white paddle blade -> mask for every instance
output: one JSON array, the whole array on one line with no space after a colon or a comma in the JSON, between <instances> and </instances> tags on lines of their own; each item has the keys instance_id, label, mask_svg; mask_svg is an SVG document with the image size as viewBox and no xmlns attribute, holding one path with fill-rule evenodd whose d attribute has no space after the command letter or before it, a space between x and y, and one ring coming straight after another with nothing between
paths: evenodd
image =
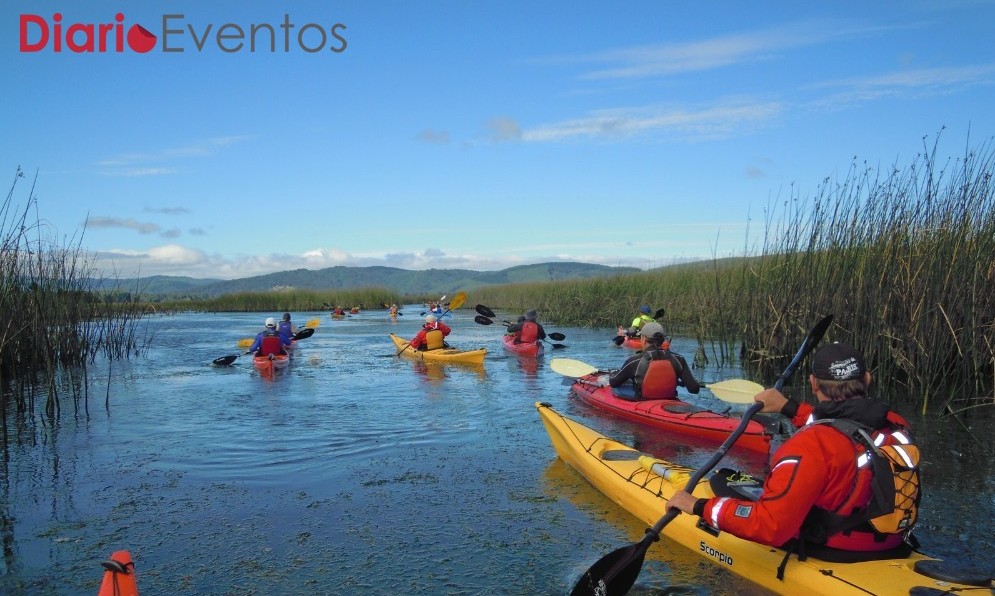
<instances>
[{"instance_id":1,"label":"white paddle blade","mask_svg":"<svg viewBox=\"0 0 995 596\"><path fill-rule=\"evenodd\" d=\"M754 396L764 390L763 386L754 382L742 379L732 379L705 385L712 393L716 397L725 402L739 404L749 404L754 402Z\"/></svg>"},{"instance_id":2,"label":"white paddle blade","mask_svg":"<svg viewBox=\"0 0 995 596\"><path fill-rule=\"evenodd\" d=\"M553 371L564 376L576 378L595 373L599 370L597 368L578 360L563 358L555 358L550 361L550 366Z\"/></svg>"}]
</instances>

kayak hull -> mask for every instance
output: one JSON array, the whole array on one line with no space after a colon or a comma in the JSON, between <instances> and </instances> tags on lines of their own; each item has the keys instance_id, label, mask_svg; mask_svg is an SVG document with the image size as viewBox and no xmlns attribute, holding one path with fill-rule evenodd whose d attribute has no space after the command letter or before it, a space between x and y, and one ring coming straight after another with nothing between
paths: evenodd
<instances>
[{"instance_id":1,"label":"kayak hull","mask_svg":"<svg viewBox=\"0 0 995 596\"><path fill-rule=\"evenodd\" d=\"M253 356L253 363L254 367L262 372L266 372L271 373L286 368L290 362L290 358L289 354L280 354L282 355L264 356Z\"/></svg>"},{"instance_id":2,"label":"kayak hull","mask_svg":"<svg viewBox=\"0 0 995 596\"><path fill-rule=\"evenodd\" d=\"M739 424L740 419L707 410L679 400L643 400L635 401L619 397L611 387L598 387L596 374L579 377L572 387L574 394L591 406L623 418L672 433L699 438L721 444ZM751 421L743 434L736 442L735 447L762 453L769 453L772 437L759 422Z\"/></svg>"},{"instance_id":3,"label":"kayak hull","mask_svg":"<svg viewBox=\"0 0 995 596\"><path fill-rule=\"evenodd\" d=\"M745 579L777 593L786 594L822 594L829 596L880 594L908 594L913 587L926 587L954 591L980 588L931 578L914 570L917 563L934 560L916 551L906 558L852 563L828 562L811 556L800 562L794 554L785 567L783 580L777 579L777 569L784 559L785 551L748 541L698 524L698 516L679 515L665 527L662 533L697 555ZM639 452L562 415L547 404L536 402L536 407L557 454L601 492L621 507L648 525L655 524L666 512L669 497L682 488L693 469L657 460L678 473L674 480L667 480L645 469L637 459ZM708 482L701 482L692 493L702 499L714 496Z\"/></svg>"},{"instance_id":4,"label":"kayak hull","mask_svg":"<svg viewBox=\"0 0 995 596\"><path fill-rule=\"evenodd\" d=\"M139 596L133 561L128 550L120 550L112 553L109 560L102 564L105 570L98 592L98 596Z\"/></svg>"},{"instance_id":5,"label":"kayak hull","mask_svg":"<svg viewBox=\"0 0 995 596\"><path fill-rule=\"evenodd\" d=\"M478 365L483 364L487 349L479 349L466 351L448 348L425 351L409 348L410 342L392 333L390 337L397 351L403 356L428 362L446 362Z\"/></svg>"},{"instance_id":6,"label":"kayak hull","mask_svg":"<svg viewBox=\"0 0 995 596\"><path fill-rule=\"evenodd\" d=\"M536 357L541 356L544 352L544 347L541 341L530 343L525 342L521 343L515 343L515 336L511 335L503 335L502 340L505 349L510 352L525 356L531 356Z\"/></svg>"}]
</instances>

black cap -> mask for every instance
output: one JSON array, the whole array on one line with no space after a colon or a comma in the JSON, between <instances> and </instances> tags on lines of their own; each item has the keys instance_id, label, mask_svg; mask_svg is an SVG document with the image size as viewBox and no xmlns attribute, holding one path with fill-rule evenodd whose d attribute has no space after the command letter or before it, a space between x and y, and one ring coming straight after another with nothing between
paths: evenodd
<instances>
[{"instance_id":1,"label":"black cap","mask_svg":"<svg viewBox=\"0 0 995 596\"><path fill-rule=\"evenodd\" d=\"M812 371L816 379L840 381L862 379L866 371L866 366L862 355L854 348L848 344L838 342L822 346L814 355L812 361Z\"/></svg>"}]
</instances>

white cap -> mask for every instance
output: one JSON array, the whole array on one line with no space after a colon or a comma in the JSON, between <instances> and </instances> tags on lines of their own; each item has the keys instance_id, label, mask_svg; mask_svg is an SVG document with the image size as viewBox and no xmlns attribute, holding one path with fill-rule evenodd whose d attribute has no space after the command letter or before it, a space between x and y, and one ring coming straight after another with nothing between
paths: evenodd
<instances>
[{"instance_id":1,"label":"white cap","mask_svg":"<svg viewBox=\"0 0 995 596\"><path fill-rule=\"evenodd\" d=\"M437 317L432 314L430 314L425 317L425 321L428 323L433 323L437 321Z\"/></svg>"},{"instance_id":2,"label":"white cap","mask_svg":"<svg viewBox=\"0 0 995 596\"><path fill-rule=\"evenodd\" d=\"M265 326L268 327L276 327L276 322L274 318L270 317L265 320Z\"/></svg>"}]
</instances>

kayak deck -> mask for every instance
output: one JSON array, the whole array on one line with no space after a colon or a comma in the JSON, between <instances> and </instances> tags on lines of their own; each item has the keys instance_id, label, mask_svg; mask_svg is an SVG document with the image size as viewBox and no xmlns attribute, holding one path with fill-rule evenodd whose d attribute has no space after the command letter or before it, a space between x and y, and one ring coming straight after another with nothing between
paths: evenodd
<instances>
[{"instance_id":1,"label":"kayak deck","mask_svg":"<svg viewBox=\"0 0 995 596\"><path fill-rule=\"evenodd\" d=\"M462 363L467 364L483 364L487 352L484 348L466 351L446 348L426 351L409 348L410 342L392 333L389 336L400 354L407 357L426 361Z\"/></svg>"},{"instance_id":2,"label":"kayak deck","mask_svg":"<svg viewBox=\"0 0 995 596\"><path fill-rule=\"evenodd\" d=\"M699 517L681 514L663 529L663 534L705 559L749 581L780 594L823 594L830 596L881 594L909 594L913 588L929 588L944 591L972 590L977 594L989 593L989 583L982 586L955 583L934 579L915 570L918 565L936 561L916 551L906 558L850 563L827 562L810 556L802 562L793 554L784 569L784 580L777 579L777 569L784 559L785 551L745 540L698 523ZM536 407L557 454L596 488L624 509L648 525L654 524L666 511L669 497L682 487L693 469L657 460L675 472L675 479L668 480L648 470L638 461L639 451L609 438L557 412L548 404L537 402ZM712 497L713 493L707 481L698 484L693 493L697 497Z\"/></svg>"},{"instance_id":3,"label":"kayak deck","mask_svg":"<svg viewBox=\"0 0 995 596\"><path fill-rule=\"evenodd\" d=\"M669 432L714 441L717 445L726 439L739 424L739 419L698 407L677 399L667 400L638 400L621 398L618 392L625 390L598 386L598 375L587 375L579 378L572 386L573 392L584 402L600 410L643 424ZM736 447L767 454L769 451L772 437L760 423L751 421L743 434L736 443Z\"/></svg>"}]
</instances>

